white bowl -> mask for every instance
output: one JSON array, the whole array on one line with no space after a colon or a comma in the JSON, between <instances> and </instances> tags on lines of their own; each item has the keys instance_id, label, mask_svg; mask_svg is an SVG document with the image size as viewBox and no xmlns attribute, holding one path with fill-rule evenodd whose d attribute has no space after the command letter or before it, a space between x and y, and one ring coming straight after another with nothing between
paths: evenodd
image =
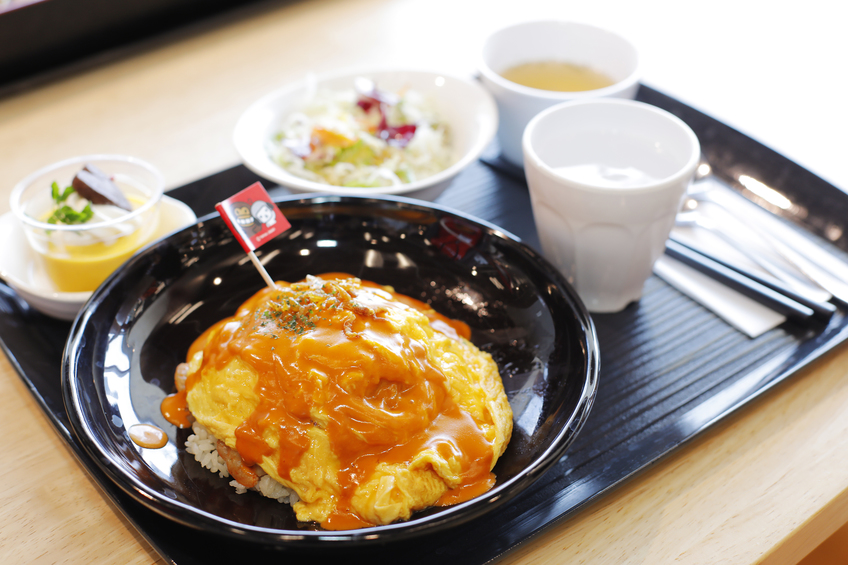
<instances>
[{"instance_id":1,"label":"white bowl","mask_svg":"<svg viewBox=\"0 0 848 565\"><path fill-rule=\"evenodd\" d=\"M572 22L550 20L520 23L502 29L489 36L484 45L480 65L481 81L495 96L500 116L498 138L503 157L520 167L523 163L522 134L527 124L539 112L553 105L567 101L610 97L632 99L638 91L640 73L637 49L621 36L594 26ZM610 86L593 90L570 92L549 91L524 86L503 78L500 74L512 67L523 63L551 61L566 62L588 67L604 74L615 82Z\"/></svg>"},{"instance_id":2,"label":"white bowl","mask_svg":"<svg viewBox=\"0 0 848 565\"><path fill-rule=\"evenodd\" d=\"M88 292L61 292L57 290L45 272L27 241L23 228L12 212L0 216L0 241L4 242L0 254L0 277L23 299L33 308L46 315L63 320L73 320L92 293ZM166 195L161 197L158 226L153 235L154 241L192 224L196 221L196 216L189 206Z\"/></svg>"},{"instance_id":3,"label":"white bowl","mask_svg":"<svg viewBox=\"0 0 848 565\"><path fill-rule=\"evenodd\" d=\"M295 192L332 193L342 195L367 195L384 194L401 195L431 201L445 190L456 175L477 158L494 137L498 122L497 108L490 94L476 82L439 73L420 71L386 70L376 71L345 72L318 78L315 83L305 81L268 94L249 107L238 120L233 136L234 144L244 163L250 170ZM295 109L304 98L310 85L336 90L352 88L356 77L364 77L372 80L382 90L395 91L407 87L431 97L441 118L449 125L453 149L453 164L439 173L418 181L389 187L369 188L341 187L309 181L293 175L272 160L266 146L276 133L283 118Z\"/></svg>"}]
</instances>

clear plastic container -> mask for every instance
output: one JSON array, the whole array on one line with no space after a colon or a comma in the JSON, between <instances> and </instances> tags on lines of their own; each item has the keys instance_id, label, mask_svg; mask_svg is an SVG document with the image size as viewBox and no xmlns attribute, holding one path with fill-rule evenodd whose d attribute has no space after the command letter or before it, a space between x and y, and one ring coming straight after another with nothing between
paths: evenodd
<instances>
[{"instance_id":1,"label":"clear plastic container","mask_svg":"<svg viewBox=\"0 0 848 565\"><path fill-rule=\"evenodd\" d=\"M156 231L159 219L159 207L164 185L162 175L151 165L136 158L114 155L89 155L68 159L48 166L30 175L17 184L12 192L10 206L22 226L29 244L43 263L46 272L59 292L81 292L94 290L116 269L140 248L149 242ZM86 223L67 225L46 223L56 205L52 198L51 184L57 182L61 190L70 185L73 178L87 164L93 165L111 177L130 202L132 211L124 211L112 206L93 205L95 216Z\"/></svg>"}]
</instances>

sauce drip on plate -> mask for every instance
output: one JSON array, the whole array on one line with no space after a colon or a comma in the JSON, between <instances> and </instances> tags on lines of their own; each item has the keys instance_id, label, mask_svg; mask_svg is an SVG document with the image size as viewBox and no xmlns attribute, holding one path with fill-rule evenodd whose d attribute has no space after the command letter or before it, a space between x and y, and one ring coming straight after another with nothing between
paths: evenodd
<instances>
[{"instance_id":1,"label":"sauce drip on plate","mask_svg":"<svg viewBox=\"0 0 848 565\"><path fill-rule=\"evenodd\" d=\"M160 410L164 418L170 423L182 429L191 427L190 416L190 412L186 403L186 389L169 395L164 398L160 406Z\"/></svg>"},{"instance_id":2,"label":"sauce drip on plate","mask_svg":"<svg viewBox=\"0 0 848 565\"><path fill-rule=\"evenodd\" d=\"M131 440L142 448L158 449L164 447L168 442L168 436L164 431L156 426L149 424L135 424L129 428L128 433Z\"/></svg>"}]
</instances>

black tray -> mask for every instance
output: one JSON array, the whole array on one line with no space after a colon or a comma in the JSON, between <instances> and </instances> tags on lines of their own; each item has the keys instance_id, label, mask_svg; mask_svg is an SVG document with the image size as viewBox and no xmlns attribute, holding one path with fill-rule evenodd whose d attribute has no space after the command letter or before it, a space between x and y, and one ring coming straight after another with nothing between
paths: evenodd
<instances>
[{"instance_id":1,"label":"black tray","mask_svg":"<svg viewBox=\"0 0 848 565\"><path fill-rule=\"evenodd\" d=\"M301 555L315 562L343 557L349 563L432 563L434 555L444 563L478 564L493 561L539 533L563 521L794 373L848 338L848 316L840 309L827 326L805 327L789 322L755 339L750 339L654 276L646 284L643 298L620 313L594 316L602 353L600 387L592 414L567 455L522 496L495 513L452 530L409 541L336 554L330 549ZM0 338L5 352L61 436L110 499L169 564L196 565L232 560L302 557L286 547L271 549L214 537L173 523L140 505L111 483L82 449L69 427L60 389L60 369L63 346L71 324L47 318L30 309L9 287L0 282ZM806 217L794 223L820 235L830 226L845 228L832 247L840 255L848 249L848 195L755 141L661 93L643 86L638 98L675 113L694 129L717 178L731 185L740 174L751 176L786 194L806 210ZM496 223L538 249L526 185L521 176L491 153L464 172L437 202ZM214 204L258 179L241 165L169 192L190 205L199 216L211 212Z\"/></svg>"}]
</instances>

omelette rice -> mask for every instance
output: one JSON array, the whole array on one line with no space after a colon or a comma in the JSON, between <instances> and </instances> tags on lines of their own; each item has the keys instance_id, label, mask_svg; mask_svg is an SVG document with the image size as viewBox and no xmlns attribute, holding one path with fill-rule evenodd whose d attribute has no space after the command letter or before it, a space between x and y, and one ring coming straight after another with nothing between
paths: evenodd
<instances>
[{"instance_id":1,"label":"omelette rice","mask_svg":"<svg viewBox=\"0 0 848 565\"><path fill-rule=\"evenodd\" d=\"M408 519L415 510L465 501L490 489L494 484L493 467L506 448L512 429L512 415L495 362L469 342L469 327L435 313L429 306L380 286L345 275L328 274L259 291L238 308L236 314L213 325L196 340L176 372L177 389L193 419L217 440L217 450L231 475L242 487L252 488L269 477L296 494L291 497L298 520L318 523L326 529L353 529Z\"/></svg>"}]
</instances>

